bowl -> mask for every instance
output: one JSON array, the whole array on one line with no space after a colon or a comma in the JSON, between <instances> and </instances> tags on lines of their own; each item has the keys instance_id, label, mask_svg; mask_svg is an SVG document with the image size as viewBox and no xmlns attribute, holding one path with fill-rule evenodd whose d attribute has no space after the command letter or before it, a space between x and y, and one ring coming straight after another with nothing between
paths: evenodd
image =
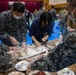
<instances>
[{"instance_id":1,"label":"bowl","mask_svg":"<svg viewBox=\"0 0 76 75\"><path fill-rule=\"evenodd\" d=\"M24 60L23 60L19 62L15 65L15 69L19 71L26 71L29 64L30 63Z\"/></svg>"},{"instance_id":2,"label":"bowl","mask_svg":"<svg viewBox=\"0 0 76 75\"><path fill-rule=\"evenodd\" d=\"M16 71L12 72L7 75L26 75L24 73Z\"/></svg>"}]
</instances>

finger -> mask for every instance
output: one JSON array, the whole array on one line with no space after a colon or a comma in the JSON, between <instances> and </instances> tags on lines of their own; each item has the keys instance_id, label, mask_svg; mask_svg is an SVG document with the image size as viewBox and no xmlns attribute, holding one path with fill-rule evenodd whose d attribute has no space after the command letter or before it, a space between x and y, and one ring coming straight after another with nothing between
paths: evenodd
<instances>
[{"instance_id":1,"label":"finger","mask_svg":"<svg viewBox=\"0 0 76 75\"><path fill-rule=\"evenodd\" d=\"M42 38L42 41L44 41L44 38Z\"/></svg>"},{"instance_id":2,"label":"finger","mask_svg":"<svg viewBox=\"0 0 76 75\"><path fill-rule=\"evenodd\" d=\"M25 53L27 53L27 50L24 50Z\"/></svg>"},{"instance_id":3,"label":"finger","mask_svg":"<svg viewBox=\"0 0 76 75\"><path fill-rule=\"evenodd\" d=\"M41 45L37 44L35 48L39 47Z\"/></svg>"},{"instance_id":4,"label":"finger","mask_svg":"<svg viewBox=\"0 0 76 75\"><path fill-rule=\"evenodd\" d=\"M17 41L16 44L19 45L21 44Z\"/></svg>"},{"instance_id":5,"label":"finger","mask_svg":"<svg viewBox=\"0 0 76 75\"><path fill-rule=\"evenodd\" d=\"M18 51L16 50L22 50L20 48L14 47L14 50Z\"/></svg>"}]
</instances>

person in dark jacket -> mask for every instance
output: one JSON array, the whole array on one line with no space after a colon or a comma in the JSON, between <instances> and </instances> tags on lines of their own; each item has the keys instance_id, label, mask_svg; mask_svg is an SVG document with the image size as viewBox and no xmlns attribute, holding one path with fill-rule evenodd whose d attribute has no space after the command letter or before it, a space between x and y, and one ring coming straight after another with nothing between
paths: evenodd
<instances>
[{"instance_id":1,"label":"person in dark jacket","mask_svg":"<svg viewBox=\"0 0 76 75\"><path fill-rule=\"evenodd\" d=\"M32 24L31 26L30 33L29 33L32 39L36 46L39 46L39 42L46 42L50 36L52 32L53 28L52 23L51 25L52 19L52 15L48 12L43 12L40 17L40 18L35 19Z\"/></svg>"},{"instance_id":2,"label":"person in dark jacket","mask_svg":"<svg viewBox=\"0 0 76 75\"><path fill-rule=\"evenodd\" d=\"M6 11L1 13L0 16L0 38L3 43L9 46L16 46L21 44L19 43L23 43L20 45L25 48L26 48L25 39L26 41L25 37L27 29L27 27L25 21L25 16L24 18L23 14L25 10L25 6L21 3L19 2L15 2L12 7L10 12Z\"/></svg>"}]
</instances>

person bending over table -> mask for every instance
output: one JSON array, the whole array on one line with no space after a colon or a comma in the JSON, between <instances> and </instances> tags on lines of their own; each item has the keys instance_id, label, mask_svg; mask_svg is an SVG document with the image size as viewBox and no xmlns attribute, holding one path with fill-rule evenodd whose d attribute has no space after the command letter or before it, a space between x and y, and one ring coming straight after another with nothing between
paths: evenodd
<instances>
[{"instance_id":1,"label":"person bending over table","mask_svg":"<svg viewBox=\"0 0 76 75\"><path fill-rule=\"evenodd\" d=\"M3 43L9 46L15 46L20 45L20 42L22 42L21 46L24 48L25 48L26 51L25 37L27 26L26 28L25 16L24 18L23 14L25 10L25 6L21 3L19 2L15 2L12 7L10 12L7 11L0 13L0 38Z\"/></svg>"},{"instance_id":2,"label":"person bending over table","mask_svg":"<svg viewBox=\"0 0 76 75\"><path fill-rule=\"evenodd\" d=\"M54 48L52 53L51 50L48 55L47 53L47 55L43 57L38 60L34 61L31 65L27 66L29 67L33 70L37 70L46 71L55 72L64 68L71 65L76 63L76 30L70 33L68 33L68 34L65 38L63 42L58 45L56 45L58 46Z\"/></svg>"},{"instance_id":3,"label":"person bending over table","mask_svg":"<svg viewBox=\"0 0 76 75\"><path fill-rule=\"evenodd\" d=\"M49 38L51 34L53 29L52 21L52 17L51 13L47 12L43 12L40 16L40 17L35 19L32 24L31 27L30 32L29 33L32 39L36 46L37 48L39 46L39 42L46 42L48 40L48 36Z\"/></svg>"},{"instance_id":4,"label":"person bending over table","mask_svg":"<svg viewBox=\"0 0 76 75\"><path fill-rule=\"evenodd\" d=\"M12 55L7 53L8 52L13 50L14 52L19 50L19 48L14 47L10 47L4 44L0 44L0 72L5 65L7 66L13 59L12 60Z\"/></svg>"},{"instance_id":5,"label":"person bending over table","mask_svg":"<svg viewBox=\"0 0 76 75\"><path fill-rule=\"evenodd\" d=\"M70 13L70 20L72 21L74 25L71 26L75 29L71 31L73 32L68 33L65 37L63 42L56 47L54 48L52 53L50 52L47 56L43 57L36 61L31 64L31 69L36 70L43 70L53 72L60 70L66 67L76 63L76 25L75 27L76 21L76 0L67 0L67 8Z\"/></svg>"}]
</instances>

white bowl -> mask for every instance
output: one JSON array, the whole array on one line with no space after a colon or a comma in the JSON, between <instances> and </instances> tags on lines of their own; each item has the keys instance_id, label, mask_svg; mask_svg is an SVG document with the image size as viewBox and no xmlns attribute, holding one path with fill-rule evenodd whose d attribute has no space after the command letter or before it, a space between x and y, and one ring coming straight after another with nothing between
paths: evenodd
<instances>
[{"instance_id":1,"label":"white bowl","mask_svg":"<svg viewBox=\"0 0 76 75\"><path fill-rule=\"evenodd\" d=\"M75 75L73 71L72 70L68 68L65 68L57 72L57 75Z\"/></svg>"},{"instance_id":2,"label":"white bowl","mask_svg":"<svg viewBox=\"0 0 76 75\"><path fill-rule=\"evenodd\" d=\"M7 75L26 75L24 73L16 71L12 72Z\"/></svg>"},{"instance_id":3,"label":"white bowl","mask_svg":"<svg viewBox=\"0 0 76 75\"><path fill-rule=\"evenodd\" d=\"M19 71L26 71L29 64L29 62L28 62L24 60L19 62L15 65L15 69Z\"/></svg>"}]
</instances>

